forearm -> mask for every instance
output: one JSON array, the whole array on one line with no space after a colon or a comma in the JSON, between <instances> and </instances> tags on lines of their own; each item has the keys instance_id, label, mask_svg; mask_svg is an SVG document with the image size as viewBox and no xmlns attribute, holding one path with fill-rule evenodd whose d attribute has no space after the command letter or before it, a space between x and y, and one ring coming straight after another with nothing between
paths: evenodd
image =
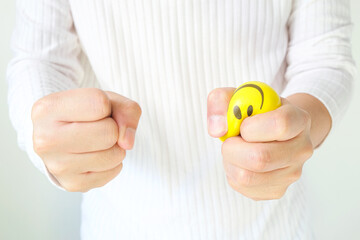
<instances>
[{"instance_id":1,"label":"forearm","mask_svg":"<svg viewBox=\"0 0 360 240\"><path fill-rule=\"evenodd\" d=\"M351 42L352 22L350 16L350 5L348 0L312 0L310 5L308 0L294 0L292 5L293 9L288 21L289 37L288 51L286 57L287 67L285 76L286 80L286 86L280 95L287 98L296 105L308 112L311 116L312 125L311 128L311 138L314 147L318 147L327 136L331 128L339 124L349 104L351 98L353 86L353 81L357 71L351 52Z\"/></svg>"},{"instance_id":2,"label":"forearm","mask_svg":"<svg viewBox=\"0 0 360 240\"><path fill-rule=\"evenodd\" d=\"M43 97L52 93L79 87L78 86L84 75L84 70L78 57L82 52L74 26L68 1L49 1L27 0L18 0L16 6L16 23L11 41L11 45L14 55L8 66L7 72L8 90L8 98L10 118L13 125L17 132L19 145L22 149L26 151L30 159L39 170L49 177L52 183L57 184L48 171L38 154L34 153L33 142L33 124L31 120L31 112L34 102Z\"/></svg>"},{"instance_id":3,"label":"forearm","mask_svg":"<svg viewBox=\"0 0 360 240\"><path fill-rule=\"evenodd\" d=\"M324 105L315 97L311 95L303 93L296 93L286 98L293 104L309 113L311 120L311 126L310 135L314 148L317 148L325 139L330 131L332 123L331 117L328 111Z\"/></svg>"}]
</instances>

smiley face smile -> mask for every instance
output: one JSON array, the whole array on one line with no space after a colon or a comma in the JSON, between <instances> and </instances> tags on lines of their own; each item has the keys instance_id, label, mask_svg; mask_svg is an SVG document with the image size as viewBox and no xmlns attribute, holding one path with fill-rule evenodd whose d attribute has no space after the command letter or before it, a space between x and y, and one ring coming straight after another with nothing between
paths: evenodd
<instances>
[{"instance_id":1,"label":"smiley face smile","mask_svg":"<svg viewBox=\"0 0 360 240\"><path fill-rule=\"evenodd\" d=\"M243 120L248 117L258 114L263 113L274 110L281 106L281 100L277 93L268 85L262 82L252 81L243 84L235 90L229 103L227 115L228 131L226 135L220 138L221 141L225 141L227 138L237 136L240 134L240 126Z\"/></svg>"}]
</instances>

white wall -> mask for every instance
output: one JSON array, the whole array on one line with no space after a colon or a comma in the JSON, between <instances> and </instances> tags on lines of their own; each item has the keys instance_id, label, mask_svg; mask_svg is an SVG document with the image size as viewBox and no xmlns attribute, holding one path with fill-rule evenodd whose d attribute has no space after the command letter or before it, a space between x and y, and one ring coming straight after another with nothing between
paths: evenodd
<instances>
[{"instance_id":1,"label":"white wall","mask_svg":"<svg viewBox=\"0 0 360 240\"><path fill-rule=\"evenodd\" d=\"M329 137L320 149L316 152L314 156L306 165L305 169L310 176L309 181L314 217L313 221L317 237L321 240L343 239L350 240L360 239L360 132L360 74L355 83L355 93L346 115L341 123ZM351 0L352 6L352 16L354 25L353 42L353 53L359 70L360 58L360 0Z\"/></svg>"},{"instance_id":2,"label":"white wall","mask_svg":"<svg viewBox=\"0 0 360 240\"><path fill-rule=\"evenodd\" d=\"M5 69L11 55L9 48L10 35L14 24L14 1L6 0L0 0L0 74L1 78L0 85L0 239L78 239L80 223L80 195L67 193L58 190L51 186L47 181L31 164L24 153L19 150L17 146L15 133L9 121L6 99ZM359 225L360 213L360 157L357 152L360 148L360 106L360 85L358 81L356 85L355 96L343 121L335 130L322 147L306 165L305 173L309 175L309 187L314 215L313 222L317 239L323 240L344 239L350 240L360 239L360 229ZM360 6L360 1L352 0L353 21L355 25L353 42L356 61L360 63Z\"/></svg>"},{"instance_id":3,"label":"white wall","mask_svg":"<svg viewBox=\"0 0 360 240\"><path fill-rule=\"evenodd\" d=\"M5 79L6 66L10 58L11 54L9 47L10 36L14 25L14 10L15 1L9 0L0 0L0 239L3 240L36 240L50 240L79 239L80 215L80 202L81 198L80 194L74 194L66 193L56 189L48 183L46 178L35 169L27 158L24 152L20 151L17 145L15 132L10 124L6 99L7 93L7 87Z\"/></svg>"}]
</instances>

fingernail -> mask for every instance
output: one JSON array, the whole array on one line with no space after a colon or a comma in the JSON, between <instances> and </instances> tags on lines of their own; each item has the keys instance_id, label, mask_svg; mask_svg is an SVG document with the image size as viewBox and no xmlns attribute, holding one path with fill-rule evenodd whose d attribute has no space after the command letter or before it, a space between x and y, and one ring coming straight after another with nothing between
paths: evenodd
<instances>
[{"instance_id":1,"label":"fingernail","mask_svg":"<svg viewBox=\"0 0 360 240\"><path fill-rule=\"evenodd\" d=\"M227 131L227 121L225 116L219 115L212 115L214 116L210 116L208 120L208 124L209 132L213 135L219 137L223 136Z\"/></svg>"},{"instance_id":2,"label":"fingernail","mask_svg":"<svg viewBox=\"0 0 360 240\"><path fill-rule=\"evenodd\" d=\"M127 128L125 134L125 142L126 142L129 149L132 148L133 145L135 140L135 134L136 130L132 128Z\"/></svg>"}]
</instances>

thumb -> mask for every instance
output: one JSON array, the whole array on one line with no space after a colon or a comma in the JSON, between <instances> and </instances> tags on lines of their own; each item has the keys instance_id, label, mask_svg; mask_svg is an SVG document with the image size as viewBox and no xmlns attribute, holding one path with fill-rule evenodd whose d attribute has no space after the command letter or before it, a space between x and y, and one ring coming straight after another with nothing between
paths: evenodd
<instances>
[{"instance_id":1,"label":"thumb","mask_svg":"<svg viewBox=\"0 0 360 240\"><path fill-rule=\"evenodd\" d=\"M236 88L218 88L211 91L208 96L207 103L207 114L208 132L210 136L218 138L224 136L227 132L227 115L228 105L231 98Z\"/></svg>"},{"instance_id":2,"label":"thumb","mask_svg":"<svg viewBox=\"0 0 360 240\"><path fill-rule=\"evenodd\" d=\"M111 117L115 120L118 126L119 131L119 135L118 144L122 149L128 150L132 149L134 144L135 138L135 134L141 114L141 109L139 104L127 98L116 93L107 91L107 94L110 100L111 104L111 109L112 113Z\"/></svg>"}]
</instances>

